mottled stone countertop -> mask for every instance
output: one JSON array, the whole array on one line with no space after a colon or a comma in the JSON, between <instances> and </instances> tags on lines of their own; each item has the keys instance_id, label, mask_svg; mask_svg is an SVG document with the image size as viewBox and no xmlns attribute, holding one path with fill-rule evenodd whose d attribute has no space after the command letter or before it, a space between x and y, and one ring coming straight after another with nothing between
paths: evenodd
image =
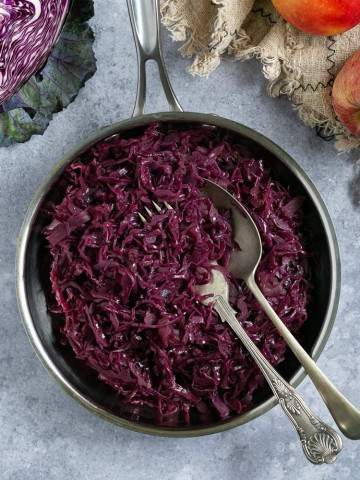
<instances>
[{"instance_id":1,"label":"mottled stone countertop","mask_svg":"<svg viewBox=\"0 0 360 480\"><path fill-rule=\"evenodd\" d=\"M67 110L57 115L44 135L35 137L26 144L0 150L0 389L1 446L0 463L0 479L5 480L165 480L281 480L295 478L299 480L359 480L360 444L345 439L344 450L334 466L314 467L306 462L299 447L297 437L277 407L262 417L242 427L217 435L191 439L154 438L127 431L105 422L90 413L65 394L39 363L25 335L17 308L14 281L15 244L25 210L38 185L67 149L98 127L129 116L132 110L136 85L136 65L134 48L124 0L95 0L96 16L92 22L96 33L96 52L98 60L98 71ZM291 154L309 174L325 200L335 225L340 245L343 277L340 306L335 326L319 364L347 396L360 404L360 332L359 325L360 309L359 280L360 260L360 172L355 165L360 153L338 156L332 144L319 139L314 132L302 125L285 99L280 100L267 98L259 64L254 61L246 63L224 62L208 80L189 77L185 70L188 61L181 58L176 47L164 32L166 62L175 90L186 110L215 112L253 127L271 138ZM311 383L307 379L299 388L315 411L330 422L330 416ZM166 105L158 87L155 71L151 69L149 105L154 111Z\"/></svg>"}]
</instances>

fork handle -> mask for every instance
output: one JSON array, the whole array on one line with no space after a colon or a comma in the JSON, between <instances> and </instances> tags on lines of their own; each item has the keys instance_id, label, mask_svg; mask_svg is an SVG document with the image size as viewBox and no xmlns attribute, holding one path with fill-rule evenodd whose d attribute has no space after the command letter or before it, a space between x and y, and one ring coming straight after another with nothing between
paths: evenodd
<instances>
[{"instance_id":1,"label":"fork handle","mask_svg":"<svg viewBox=\"0 0 360 480\"><path fill-rule=\"evenodd\" d=\"M248 335L237 319L233 310L226 299L222 296L217 296L213 306L222 320L228 323L247 349L259 367L277 399L283 410L290 420L298 433L302 445L303 451L308 460L314 464L333 463L336 459L337 454L342 450L342 442L340 436L329 426L315 416L298 393L281 376L271 365L266 359Z\"/></svg>"},{"instance_id":2,"label":"fork handle","mask_svg":"<svg viewBox=\"0 0 360 480\"><path fill-rule=\"evenodd\" d=\"M137 94L133 116L143 115L146 101L146 61L153 60L157 63L159 71L161 83L171 111L183 111L172 88L165 66L162 53L160 33L159 10L159 0L127 0L128 10L137 52L138 70L138 83Z\"/></svg>"},{"instance_id":3,"label":"fork handle","mask_svg":"<svg viewBox=\"0 0 360 480\"><path fill-rule=\"evenodd\" d=\"M274 311L271 306L258 287L253 276L245 280L247 285L264 311L268 316L306 371L325 402L334 420L341 431L345 436L353 440L360 439L360 410L355 407L332 383L322 371L317 366L315 362L299 343Z\"/></svg>"}]
</instances>

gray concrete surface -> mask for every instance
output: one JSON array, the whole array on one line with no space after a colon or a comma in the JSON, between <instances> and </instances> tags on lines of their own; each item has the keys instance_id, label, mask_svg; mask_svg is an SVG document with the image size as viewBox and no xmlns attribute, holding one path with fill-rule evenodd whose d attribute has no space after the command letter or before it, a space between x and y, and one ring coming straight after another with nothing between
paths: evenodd
<instances>
[{"instance_id":1,"label":"gray concrete surface","mask_svg":"<svg viewBox=\"0 0 360 480\"><path fill-rule=\"evenodd\" d=\"M244 427L213 436L194 439L175 439L153 438L122 430L95 417L62 392L60 388L41 366L29 344L21 325L16 303L14 281L15 242L25 210L38 185L65 151L99 126L130 116L136 84L135 55L124 0L96 0L96 18L93 23L97 39L98 72L67 110L57 115L44 135L32 139L29 143L0 151L0 439L0 480L156 480L280 480L295 478L299 480L359 480L360 443L345 440L343 452L334 466L315 467L305 462L296 436L278 408ZM185 71L187 60L182 59L165 33L166 62L176 91L184 107L196 111L216 112L256 128L277 142L296 158L313 180L323 196L335 224L340 244L343 269L341 302L336 325L319 364L350 398L360 403L360 371L358 363L360 352L359 316L360 312L359 281L360 253L360 173L355 162L360 153L338 156L332 145L319 139L314 132L302 125L286 101L270 99L265 94L265 85L257 62L241 63L224 62L209 80L191 78ZM330 422L330 417L310 382L306 379L299 389L315 410ZM152 93L149 98L151 109L160 109L164 104L155 76L151 73Z\"/></svg>"}]
</instances>

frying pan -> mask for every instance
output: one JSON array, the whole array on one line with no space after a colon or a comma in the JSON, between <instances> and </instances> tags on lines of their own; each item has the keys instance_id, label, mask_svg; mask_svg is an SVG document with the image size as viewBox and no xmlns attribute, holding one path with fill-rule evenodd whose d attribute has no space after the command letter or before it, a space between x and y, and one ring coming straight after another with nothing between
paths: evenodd
<instances>
[{"instance_id":1,"label":"frying pan","mask_svg":"<svg viewBox=\"0 0 360 480\"><path fill-rule=\"evenodd\" d=\"M46 300L49 277L42 232L46 221L41 213L44 203L56 193L56 185L66 166L96 143L116 134L128 135L138 131L155 122L181 128L189 126L209 125L232 132L238 142L244 144L256 155L264 159L271 168L272 176L290 188L292 192L305 198L306 227L311 233L316 251L317 263L314 269L314 293L309 310L309 318L302 330L304 348L317 360L322 351L332 328L337 309L340 289L340 263L338 246L333 226L326 208L317 190L305 173L291 157L273 142L254 130L243 125L219 116L203 113L183 112L172 88L164 66L160 43L159 9L158 0L127 0L137 50L139 79L133 117L98 130L65 156L55 167L36 193L26 214L18 241L17 260L17 291L19 307L27 334L40 360L68 393L91 411L116 424L140 432L166 436L195 436L219 432L245 423L265 413L277 403L268 391L258 393L255 398L255 406L247 412L209 425L192 425L188 427L166 427L154 425L150 419L133 420L119 407L115 393L108 387L97 380L96 375L75 358L71 350L59 345L52 327L52 319L47 311ZM157 63L164 92L170 108L169 112L144 114L146 95L146 62L151 59ZM279 371L293 386L297 386L305 376L304 370L289 352L285 360L279 367Z\"/></svg>"}]
</instances>

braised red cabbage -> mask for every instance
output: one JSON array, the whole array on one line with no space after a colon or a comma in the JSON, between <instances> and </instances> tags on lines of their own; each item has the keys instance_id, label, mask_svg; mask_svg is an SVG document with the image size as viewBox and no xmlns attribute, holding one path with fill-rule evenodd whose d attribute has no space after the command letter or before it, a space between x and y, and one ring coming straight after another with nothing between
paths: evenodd
<instances>
[{"instance_id":1,"label":"braised red cabbage","mask_svg":"<svg viewBox=\"0 0 360 480\"><path fill-rule=\"evenodd\" d=\"M22 85L25 81L42 66L57 39L70 4L70 0L2 0L0 7L0 104L10 98Z\"/></svg>"},{"instance_id":2,"label":"braised red cabbage","mask_svg":"<svg viewBox=\"0 0 360 480\"><path fill-rule=\"evenodd\" d=\"M310 291L308 257L301 234L302 217L301 198L291 196L286 188L273 179L261 159L255 158L228 133L212 127L174 128L155 123L141 133L124 136L116 135L96 145L68 167L61 180L63 191L62 198L50 207L51 222L45 232L51 254L51 286L57 305L51 309L63 317L61 329L64 341L70 344L76 356L97 372L99 379L112 387L118 393L119 401L135 420L151 416L156 423L163 425L203 424L244 412L252 406L254 392L263 382L262 376L250 357L227 325L222 323L213 311L199 302L193 287L209 279L210 265L214 260L226 268L232 246L231 228L226 214L220 214L200 190L202 177L206 177L227 188L249 208L260 230L265 251L256 276L260 287L282 319L293 332L297 332L306 319ZM237 312L239 320L270 362L275 365L283 360L286 346L243 283L231 280L230 300ZM141 223L138 212L145 214L145 205L154 210L152 199L161 205L165 200L174 208L153 216L146 226Z\"/></svg>"}]
</instances>

